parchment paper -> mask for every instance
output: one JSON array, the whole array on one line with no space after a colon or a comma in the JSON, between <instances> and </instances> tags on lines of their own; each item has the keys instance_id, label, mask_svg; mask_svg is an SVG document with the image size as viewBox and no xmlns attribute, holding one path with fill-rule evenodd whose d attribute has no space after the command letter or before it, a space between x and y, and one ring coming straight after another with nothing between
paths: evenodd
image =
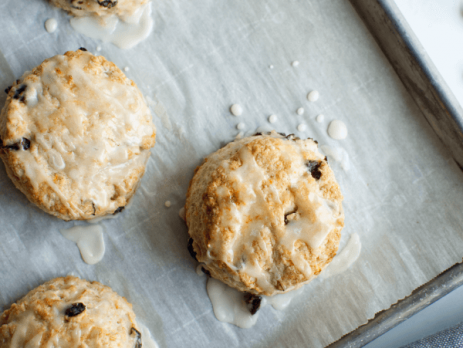
<instances>
[{"instance_id":1,"label":"parchment paper","mask_svg":"<svg viewBox=\"0 0 463 348\"><path fill-rule=\"evenodd\" d=\"M463 176L422 116L350 4L344 0L255 0L249 1L217 0L155 0L155 31L148 40L128 52L81 36L70 29L68 16L43 0L1 0L0 5L0 86L3 90L15 79L50 56L83 46L93 52L100 43L104 49L100 52L121 67L129 66L127 75L135 81L144 94L157 101L154 120L158 130L157 141L144 178L131 207L116 219L102 222L105 228L106 256L94 267L83 263L76 245L61 236L58 229L74 226L39 211L14 187L0 165L0 309L5 309L31 289L52 278L70 273L109 285L132 303L139 318L146 323L161 347L323 347L349 332L452 265L463 260ZM206 155L234 138L238 121L246 122L248 134L267 124L267 116L273 113L280 118L274 126L278 131L313 137L323 145L344 147L351 157L351 169L346 173L334 162L333 167L345 197L346 226L343 232L342 246L354 231L361 236L362 252L359 260L345 273L327 280L314 280L286 311L279 312L270 307L263 308L256 327L246 330L216 321L205 288L206 278L196 276L194 262L188 254L186 226L178 217L193 170ZM349 128L349 138L334 142L326 133L328 121L342 119ZM44 23L50 16L59 19L59 29L51 35L44 30ZM228 108L234 102L244 107L244 114L239 118L230 115ZM321 92L319 101L310 104L305 95L314 88ZM309 129L302 133L295 131L299 123L306 123ZM314 118L322 112L326 121L320 125ZM301 117L294 112L301 105L307 110ZM297 68L290 66L293 59L301 62ZM172 208L163 207L166 200L172 201Z\"/></svg>"}]
</instances>

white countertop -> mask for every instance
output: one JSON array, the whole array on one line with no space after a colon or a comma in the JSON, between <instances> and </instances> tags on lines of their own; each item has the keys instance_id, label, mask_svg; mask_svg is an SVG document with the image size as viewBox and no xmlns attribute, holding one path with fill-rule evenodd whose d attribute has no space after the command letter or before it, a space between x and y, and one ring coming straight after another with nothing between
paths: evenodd
<instances>
[{"instance_id":1,"label":"white countertop","mask_svg":"<svg viewBox=\"0 0 463 348\"><path fill-rule=\"evenodd\" d=\"M463 1L457 0L395 0L411 27L426 50L435 65L461 105L463 105ZM463 322L463 286L454 291L367 345L366 348L385 348L400 347Z\"/></svg>"}]
</instances>

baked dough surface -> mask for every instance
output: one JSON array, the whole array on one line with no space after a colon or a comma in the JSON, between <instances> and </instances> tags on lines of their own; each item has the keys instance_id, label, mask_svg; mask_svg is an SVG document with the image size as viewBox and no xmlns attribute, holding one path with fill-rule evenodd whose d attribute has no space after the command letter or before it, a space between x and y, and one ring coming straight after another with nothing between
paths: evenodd
<instances>
[{"instance_id":1,"label":"baked dough surface","mask_svg":"<svg viewBox=\"0 0 463 348\"><path fill-rule=\"evenodd\" d=\"M141 332L136 324L135 317L131 304L108 287L96 282L91 282L70 276L49 281L31 291L23 298L0 315L0 348L47 347L74 348L86 347L91 348L134 348L139 340L137 332Z\"/></svg>"},{"instance_id":2,"label":"baked dough surface","mask_svg":"<svg viewBox=\"0 0 463 348\"><path fill-rule=\"evenodd\" d=\"M127 78L118 67L101 56L96 56L82 50L55 56L44 61L41 65L26 73L10 88L6 103L0 114L0 138L3 144L0 148L0 156L5 164L6 170L16 187L41 209L64 220L88 220L120 211L132 197L145 171L145 165L150 155L150 148L154 147L156 131L151 114L142 94L133 81Z\"/></svg>"},{"instance_id":3,"label":"baked dough surface","mask_svg":"<svg viewBox=\"0 0 463 348\"><path fill-rule=\"evenodd\" d=\"M344 224L344 215L342 207L342 195L333 173L323 155L319 154L317 143L311 139L303 140L291 136L285 137L274 132L270 134L248 137L231 143L207 157L202 165L197 168L188 190L185 208L187 225L197 259L212 276L239 290L257 294L272 295L293 290L310 281L326 267L336 254Z\"/></svg>"}]
</instances>

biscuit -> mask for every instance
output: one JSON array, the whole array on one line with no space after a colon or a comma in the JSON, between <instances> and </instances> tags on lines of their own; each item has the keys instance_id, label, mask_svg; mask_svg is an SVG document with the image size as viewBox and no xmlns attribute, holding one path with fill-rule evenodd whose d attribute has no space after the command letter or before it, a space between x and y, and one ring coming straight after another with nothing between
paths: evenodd
<instances>
[{"instance_id":1,"label":"biscuit","mask_svg":"<svg viewBox=\"0 0 463 348\"><path fill-rule=\"evenodd\" d=\"M56 347L65 348L76 347L101 348L105 347L132 348L141 347L141 336L131 304L108 287L96 282L91 282L70 276L63 278L56 278L36 288L0 315L0 348L27 347Z\"/></svg>"},{"instance_id":2,"label":"biscuit","mask_svg":"<svg viewBox=\"0 0 463 348\"><path fill-rule=\"evenodd\" d=\"M77 17L91 15L95 15L101 17L103 17L114 14L122 18L132 16L137 10L150 1L151 0L50 0L51 4L55 6L63 9L73 16Z\"/></svg>"},{"instance_id":3,"label":"biscuit","mask_svg":"<svg viewBox=\"0 0 463 348\"><path fill-rule=\"evenodd\" d=\"M291 135L287 137L274 132L264 135L258 134L231 143L207 157L202 165L197 168L188 190L185 208L188 231L190 236L189 249L210 275L239 290L259 295L272 295L291 291L310 281L326 267L336 254L344 224L344 215L342 207L343 196L325 157L319 153L317 143L311 139L302 140Z\"/></svg>"},{"instance_id":4,"label":"biscuit","mask_svg":"<svg viewBox=\"0 0 463 348\"><path fill-rule=\"evenodd\" d=\"M151 114L143 96L133 81L127 78L117 66L101 56L95 56L83 49L52 57L31 71L27 72L9 88L6 103L0 114L0 155L5 165L7 173L17 188L23 192L30 201L46 212L65 220L86 220L120 212L132 197L144 173L146 163L150 155L150 148L154 146L156 131Z\"/></svg>"}]
</instances>

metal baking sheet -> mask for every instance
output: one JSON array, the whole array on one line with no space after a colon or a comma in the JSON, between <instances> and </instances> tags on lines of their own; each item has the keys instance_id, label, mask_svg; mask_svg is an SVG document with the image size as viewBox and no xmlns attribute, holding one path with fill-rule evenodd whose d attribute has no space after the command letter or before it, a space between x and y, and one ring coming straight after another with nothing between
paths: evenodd
<instances>
[{"instance_id":1,"label":"metal baking sheet","mask_svg":"<svg viewBox=\"0 0 463 348\"><path fill-rule=\"evenodd\" d=\"M436 133L452 154L458 166L463 170L463 110L435 67L393 0L380 0L376 1L360 0L350 0L360 16L393 66L396 72ZM414 290L412 294L399 301L388 309L377 313L373 319L329 346L333 347L361 347L370 342L460 286L463 286L463 264L458 263L429 282Z\"/></svg>"},{"instance_id":2,"label":"metal baking sheet","mask_svg":"<svg viewBox=\"0 0 463 348\"><path fill-rule=\"evenodd\" d=\"M83 46L93 52L100 43L103 48L101 53L121 67L129 66L128 75L151 100L158 137L145 176L130 208L116 219L103 222L107 254L100 263L90 266L82 262L77 247L60 235L59 229L74 226L51 217L33 207L13 186L0 166L0 309L4 309L27 292L47 280L70 273L109 285L133 303L138 317L147 324L161 347L230 347L299 346L323 347L336 341L461 260L463 247L462 224L463 174L456 163L454 149L443 144L415 96L402 82L403 77L378 45L350 2L342 0L275 0L246 2L201 0L195 2L180 0L154 1L155 31L147 41L128 51L81 36L70 29L68 16L42 0L3 0L0 6L0 87L5 88L16 78L50 56ZM194 263L186 251L187 231L178 214L194 169L206 155L233 139L238 132L235 127L239 121L245 122L248 135L261 126L317 139L321 145L344 148L350 156L351 168L347 172L334 162L333 167L345 197L346 224L341 243L341 249L353 232L358 233L362 241L362 252L358 261L345 273L328 279L313 281L285 312L268 307L263 310L254 329L244 330L216 321L206 291L204 278L197 278ZM326 132L328 121L342 119L349 128L349 138L341 142L330 139ZM44 21L51 17L57 18L60 28L52 35L44 30ZM241 118L232 117L227 109L234 103L242 104L245 111ZM314 88L321 92L317 103L308 102L305 95ZM443 98L424 88L426 99L433 98L439 106ZM271 126L266 122L269 114L276 114L280 120ZM300 123L307 124L307 131L301 133L296 130ZM322 112L326 122L319 124L314 118ZM298 116L295 110L302 106L307 111ZM385 23L379 21L369 29L381 27ZM166 200L172 201L172 208L163 207ZM290 65L295 59L300 62L298 68Z\"/></svg>"}]
</instances>

